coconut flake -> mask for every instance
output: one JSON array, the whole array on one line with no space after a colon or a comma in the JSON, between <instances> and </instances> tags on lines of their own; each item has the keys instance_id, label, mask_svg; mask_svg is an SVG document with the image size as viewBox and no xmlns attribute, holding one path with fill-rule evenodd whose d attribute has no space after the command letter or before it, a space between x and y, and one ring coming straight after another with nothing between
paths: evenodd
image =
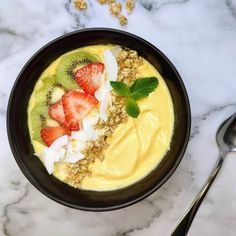
<instances>
[{"instance_id":1,"label":"coconut flake","mask_svg":"<svg viewBox=\"0 0 236 236\"><path fill-rule=\"evenodd\" d=\"M115 81L117 80L118 70L118 64L115 57L114 56L110 50L106 50L104 53L104 61L105 67L107 74L108 80L111 81Z\"/></svg>"},{"instance_id":2,"label":"coconut flake","mask_svg":"<svg viewBox=\"0 0 236 236\"><path fill-rule=\"evenodd\" d=\"M67 152L66 157L64 160L64 162L70 163L74 163L78 161L83 159L85 156L85 155L79 152L77 153L73 153Z\"/></svg>"},{"instance_id":3,"label":"coconut flake","mask_svg":"<svg viewBox=\"0 0 236 236\"><path fill-rule=\"evenodd\" d=\"M119 46L116 46L110 50L114 56L116 58L117 58L122 50L123 49Z\"/></svg>"},{"instance_id":4,"label":"coconut flake","mask_svg":"<svg viewBox=\"0 0 236 236\"><path fill-rule=\"evenodd\" d=\"M42 159L47 170L49 174L52 174L54 170L54 163L59 161L63 159L65 155L66 151L64 148L59 149L61 150L56 151L52 149L51 149L47 148L49 149L44 150L44 156L43 154Z\"/></svg>"},{"instance_id":5,"label":"coconut flake","mask_svg":"<svg viewBox=\"0 0 236 236\"><path fill-rule=\"evenodd\" d=\"M59 150L68 144L68 137L69 136L65 135L63 136L62 136L58 138L50 145L49 149L52 149L56 151Z\"/></svg>"},{"instance_id":6,"label":"coconut flake","mask_svg":"<svg viewBox=\"0 0 236 236\"><path fill-rule=\"evenodd\" d=\"M99 117L97 115L95 116L89 116L85 117L82 121L82 129L78 131L74 131L71 133L71 137L72 139L76 139L80 141L88 141L95 140L97 137L97 133L95 129L94 130L94 126L97 122Z\"/></svg>"},{"instance_id":7,"label":"coconut flake","mask_svg":"<svg viewBox=\"0 0 236 236\"><path fill-rule=\"evenodd\" d=\"M49 147L44 148L44 150L39 154L37 155L40 157L44 164L49 174L52 174L54 170L54 163L60 161L64 159L66 151L66 147L68 143L68 137L69 136L65 135L61 137L60 137L53 142Z\"/></svg>"},{"instance_id":8,"label":"coconut flake","mask_svg":"<svg viewBox=\"0 0 236 236\"><path fill-rule=\"evenodd\" d=\"M86 142L89 141L95 140L98 136L98 132L94 127L98 120L98 115L93 115L95 116L89 116L85 117L82 121L82 129L78 131L74 131L71 133L71 137L69 142L67 146L67 150L65 158L63 161L73 163L82 159L85 157L82 151L86 146Z\"/></svg>"},{"instance_id":9,"label":"coconut flake","mask_svg":"<svg viewBox=\"0 0 236 236\"><path fill-rule=\"evenodd\" d=\"M71 138L67 146L67 149L65 157L63 160L63 162L75 163L76 162L84 158L84 154L81 153L81 151L85 148L86 144L86 143L77 139Z\"/></svg>"},{"instance_id":10,"label":"coconut flake","mask_svg":"<svg viewBox=\"0 0 236 236\"><path fill-rule=\"evenodd\" d=\"M68 136L66 135L63 136L57 139L52 143L50 147L48 147L44 148L43 152L39 154L39 155L45 166L49 174L53 173L54 169L54 163L60 161L64 159L66 151L66 149L65 149L68 143Z\"/></svg>"},{"instance_id":11,"label":"coconut flake","mask_svg":"<svg viewBox=\"0 0 236 236\"><path fill-rule=\"evenodd\" d=\"M111 50L106 50L104 53L104 61L106 73L106 78L104 75L100 88L95 92L95 96L100 102L100 116L101 120L106 121L107 121L108 117L107 116L107 111L109 104L110 106L112 105L111 102L110 92L112 89L111 84L110 86L110 81L115 81L117 80L118 72L118 65L116 59Z\"/></svg>"},{"instance_id":12,"label":"coconut flake","mask_svg":"<svg viewBox=\"0 0 236 236\"><path fill-rule=\"evenodd\" d=\"M85 117L82 121L83 129L85 130L94 129L94 127L97 123L99 118L97 114L97 113L95 114L94 115Z\"/></svg>"},{"instance_id":13,"label":"coconut flake","mask_svg":"<svg viewBox=\"0 0 236 236\"><path fill-rule=\"evenodd\" d=\"M100 109L99 113L100 117L101 120L106 121L108 119L107 114L107 109L109 104L108 99L109 92L110 92L106 85L105 86L101 86L99 89L98 93L95 93L96 98L100 101ZM107 80L105 83L107 84Z\"/></svg>"}]
</instances>

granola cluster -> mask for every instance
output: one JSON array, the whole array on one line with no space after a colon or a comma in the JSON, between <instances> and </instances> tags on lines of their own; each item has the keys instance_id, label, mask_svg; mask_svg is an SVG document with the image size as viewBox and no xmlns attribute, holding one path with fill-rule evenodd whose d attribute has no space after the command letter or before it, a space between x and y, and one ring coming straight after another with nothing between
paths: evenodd
<instances>
[{"instance_id":1,"label":"granola cluster","mask_svg":"<svg viewBox=\"0 0 236 236\"><path fill-rule=\"evenodd\" d=\"M109 9L111 14L115 16L119 16L121 12L122 8L122 4L120 3L115 2L110 4L110 9Z\"/></svg>"},{"instance_id":2,"label":"granola cluster","mask_svg":"<svg viewBox=\"0 0 236 236\"><path fill-rule=\"evenodd\" d=\"M125 111L124 104L124 99L112 91L111 94L112 106L109 107L108 114L108 120L106 121L99 120L95 127L99 129L99 136L96 140L88 142L86 147L83 153L86 156L81 160L75 163L67 163L66 166L67 175L66 182L72 186L76 188L80 187L82 180L87 176L91 175L89 167L96 159L103 161L104 157L104 152L109 145L108 141L114 132L117 127L122 123L126 123L128 119L128 115ZM139 57L136 51L133 50L123 49L120 53L117 58L119 67L118 76L118 81L122 81L131 84L136 78L137 71L142 62L142 58Z\"/></svg>"},{"instance_id":3,"label":"granola cluster","mask_svg":"<svg viewBox=\"0 0 236 236\"><path fill-rule=\"evenodd\" d=\"M118 18L121 25L126 25L128 22L127 18L123 15L120 15Z\"/></svg>"},{"instance_id":4,"label":"granola cluster","mask_svg":"<svg viewBox=\"0 0 236 236\"><path fill-rule=\"evenodd\" d=\"M135 80L138 68L143 62L143 60L138 54L135 50L127 50L123 49L117 58L117 61L119 66L118 81L121 81L126 83L129 85L131 85L134 80Z\"/></svg>"},{"instance_id":5,"label":"granola cluster","mask_svg":"<svg viewBox=\"0 0 236 236\"><path fill-rule=\"evenodd\" d=\"M109 5L109 10L112 15L118 18L119 21L121 25L126 25L128 22L127 17L122 14L121 14L123 6L124 5L125 5L125 8L128 14L131 14L135 6L135 0L126 0L124 4L123 4L115 0L96 0L102 5L106 4ZM74 4L75 8L79 10L83 10L87 9L87 4L86 0L74 0Z\"/></svg>"},{"instance_id":6,"label":"granola cluster","mask_svg":"<svg viewBox=\"0 0 236 236\"><path fill-rule=\"evenodd\" d=\"M87 9L87 2L84 0L75 0L74 3L75 8L78 10L83 10Z\"/></svg>"},{"instance_id":7,"label":"granola cluster","mask_svg":"<svg viewBox=\"0 0 236 236\"><path fill-rule=\"evenodd\" d=\"M132 13L133 10L135 6L135 4L134 0L126 0L125 6L127 11L129 14Z\"/></svg>"}]
</instances>

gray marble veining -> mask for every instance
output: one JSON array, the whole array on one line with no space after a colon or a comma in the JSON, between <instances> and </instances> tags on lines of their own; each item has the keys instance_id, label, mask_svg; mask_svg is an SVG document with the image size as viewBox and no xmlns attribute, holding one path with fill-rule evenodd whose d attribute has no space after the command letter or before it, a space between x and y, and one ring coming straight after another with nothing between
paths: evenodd
<instances>
[{"instance_id":1,"label":"gray marble veining","mask_svg":"<svg viewBox=\"0 0 236 236\"><path fill-rule=\"evenodd\" d=\"M135 12L129 17L129 25L122 28L106 9L98 4L95 0L90 0L88 11L81 13L76 11L69 0L48 0L35 1L18 0L12 1L0 0L0 112L0 145L1 149L0 160L0 235L15 236L27 235L88 236L138 236L155 235L168 236L176 222L185 210L205 180L217 157L217 147L214 136L218 125L230 114L236 111L236 65L236 0L141 0L137 1ZM162 188L148 198L137 204L128 208L112 212L100 213L81 212L64 207L48 199L31 186L21 173L12 156L7 139L5 123L6 107L10 91L17 75L30 56L46 43L55 38L68 32L86 27L106 27L119 28L136 34L150 41L167 55L178 69L185 83L191 101L193 123L190 142L182 162L174 174ZM236 160L233 156L228 158L222 171L201 207L189 232L189 236L220 236L224 235L231 236L236 235L236 202L236 176L235 172Z\"/></svg>"}]
</instances>

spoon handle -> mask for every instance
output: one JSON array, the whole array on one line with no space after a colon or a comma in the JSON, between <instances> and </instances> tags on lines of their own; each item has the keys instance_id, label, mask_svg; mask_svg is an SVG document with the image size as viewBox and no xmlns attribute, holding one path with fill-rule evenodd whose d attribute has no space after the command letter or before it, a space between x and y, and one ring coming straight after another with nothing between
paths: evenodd
<instances>
[{"instance_id":1,"label":"spoon handle","mask_svg":"<svg viewBox=\"0 0 236 236\"><path fill-rule=\"evenodd\" d=\"M171 236L186 236L188 231L197 212L203 200L212 184L216 177L218 173L222 166L226 153L224 152L220 152L219 155L217 162L211 173L206 182L192 203L185 213L181 220L178 223L174 229L171 234Z\"/></svg>"}]
</instances>

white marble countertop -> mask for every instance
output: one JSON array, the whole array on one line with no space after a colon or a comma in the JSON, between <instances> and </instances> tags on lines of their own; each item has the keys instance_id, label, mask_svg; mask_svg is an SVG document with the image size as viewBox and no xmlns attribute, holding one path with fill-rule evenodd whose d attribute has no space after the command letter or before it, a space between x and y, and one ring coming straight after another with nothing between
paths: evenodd
<instances>
[{"instance_id":1,"label":"white marble countertop","mask_svg":"<svg viewBox=\"0 0 236 236\"><path fill-rule=\"evenodd\" d=\"M74 10L69 0L42 0L38 1L28 0L0 0L0 148L0 235L15 236L47 236L51 235L66 236L138 236L155 235L168 236L175 223L182 215L207 177L217 157L218 151L215 141L215 134L217 127L227 116L236 111L236 0L138 0L134 13L129 18L129 24L125 27L120 27L117 21L102 7L94 0L89 1L89 10L84 13L80 13ZM178 69L185 83L190 99L192 111L192 135L185 155L177 170L164 186L146 200L125 209L103 213L88 213L67 208L48 199L35 189L25 178L16 164L9 147L5 127L6 108L9 94L16 77L22 67L33 53L46 43L58 36L84 27L106 27L121 28L136 34L146 39L155 45L167 55ZM236 236L236 154L228 157L224 166L201 207L189 232L189 236Z\"/></svg>"}]
</instances>

